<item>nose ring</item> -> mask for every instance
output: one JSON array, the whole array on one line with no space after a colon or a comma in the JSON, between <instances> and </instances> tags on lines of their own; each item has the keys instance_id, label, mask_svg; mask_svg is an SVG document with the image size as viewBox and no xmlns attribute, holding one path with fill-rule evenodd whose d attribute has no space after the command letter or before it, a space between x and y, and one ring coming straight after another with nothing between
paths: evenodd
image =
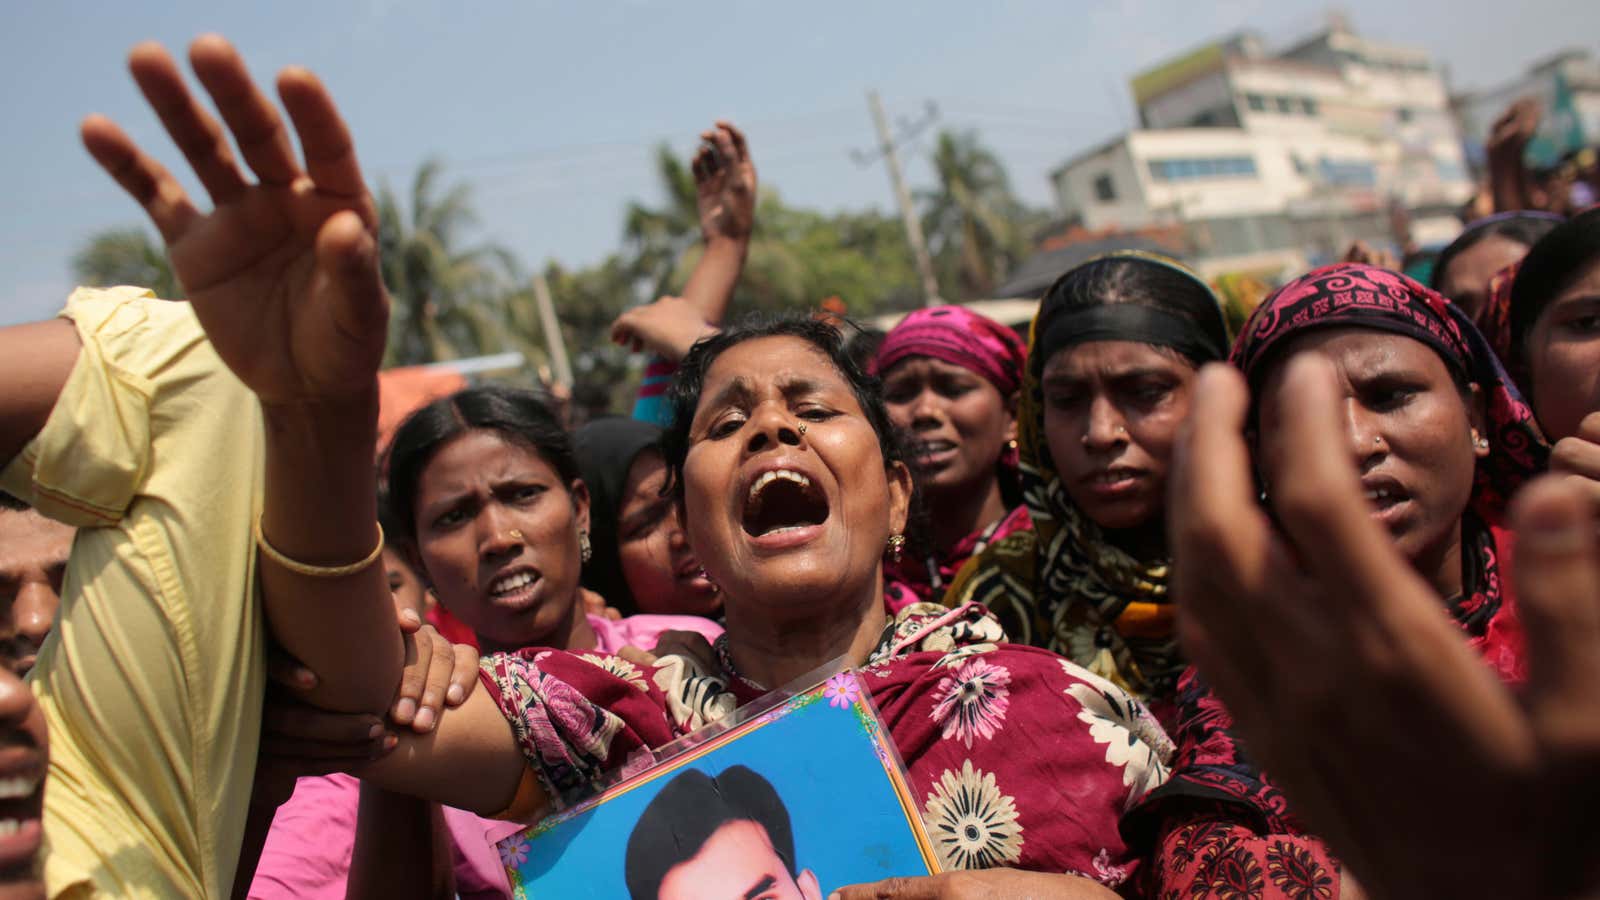
<instances>
[{"instance_id":1,"label":"nose ring","mask_svg":"<svg viewBox=\"0 0 1600 900\"><path fill-rule=\"evenodd\" d=\"M523 540L524 536L520 530L513 529L508 532L509 536L513 539L518 541Z\"/></svg>"}]
</instances>

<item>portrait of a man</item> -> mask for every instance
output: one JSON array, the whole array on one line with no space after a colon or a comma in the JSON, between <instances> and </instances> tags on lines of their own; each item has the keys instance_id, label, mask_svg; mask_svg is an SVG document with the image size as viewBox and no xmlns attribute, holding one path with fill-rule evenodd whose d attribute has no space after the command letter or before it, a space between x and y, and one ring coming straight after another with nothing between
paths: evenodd
<instances>
[{"instance_id":1,"label":"portrait of a man","mask_svg":"<svg viewBox=\"0 0 1600 900\"><path fill-rule=\"evenodd\" d=\"M816 874L797 865L791 816L781 797L766 778L744 765L733 765L714 777L698 769L685 769L664 786L639 817L628 839L625 861L625 878L632 900L819 900L823 895Z\"/></svg>"}]
</instances>

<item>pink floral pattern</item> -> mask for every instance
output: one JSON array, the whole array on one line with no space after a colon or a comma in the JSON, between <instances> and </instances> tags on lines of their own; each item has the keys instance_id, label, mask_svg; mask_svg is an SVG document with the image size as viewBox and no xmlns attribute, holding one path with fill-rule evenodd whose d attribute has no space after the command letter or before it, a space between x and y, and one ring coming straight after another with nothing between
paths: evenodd
<instances>
[{"instance_id":1,"label":"pink floral pattern","mask_svg":"<svg viewBox=\"0 0 1600 900\"><path fill-rule=\"evenodd\" d=\"M844 672L829 678L825 686L824 695L828 700L830 706L837 708L847 708L852 706L861 698L861 691L859 683L852 672Z\"/></svg>"},{"instance_id":2,"label":"pink floral pattern","mask_svg":"<svg viewBox=\"0 0 1600 900\"><path fill-rule=\"evenodd\" d=\"M952 673L941 679L935 691L933 708L929 714L942 728L942 737L959 739L967 748L971 748L975 738L989 739L1002 727L1009 704L1010 673L1002 666L985 661L982 657L969 657L958 664Z\"/></svg>"}]
</instances>

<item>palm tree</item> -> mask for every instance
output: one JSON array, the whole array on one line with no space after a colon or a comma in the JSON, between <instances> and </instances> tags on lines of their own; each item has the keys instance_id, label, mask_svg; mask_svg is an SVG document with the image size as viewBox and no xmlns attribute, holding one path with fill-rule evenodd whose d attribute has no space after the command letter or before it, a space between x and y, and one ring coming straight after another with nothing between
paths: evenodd
<instances>
[{"instance_id":1,"label":"palm tree","mask_svg":"<svg viewBox=\"0 0 1600 900\"><path fill-rule=\"evenodd\" d=\"M1026 240L1017 222L1024 212L1012 194L1005 168L995 155L981 144L976 133L942 131L938 136L932 160L939 183L937 190L921 193L925 205L924 226L934 255L947 267L953 268L963 290L969 296L986 296L1026 250Z\"/></svg>"},{"instance_id":2,"label":"palm tree","mask_svg":"<svg viewBox=\"0 0 1600 900\"><path fill-rule=\"evenodd\" d=\"M414 364L514 349L525 343L525 317L516 314L515 286L520 283L518 262L508 250L493 243L461 248L464 233L477 222L466 183L441 186L442 165L431 159L418 168L405 207L386 183L378 192L379 244L384 278L394 300L387 362L392 365Z\"/></svg>"},{"instance_id":3,"label":"palm tree","mask_svg":"<svg viewBox=\"0 0 1600 900\"><path fill-rule=\"evenodd\" d=\"M665 200L664 206L653 209L636 202L630 203L625 215L624 236L632 251L636 275L647 283L652 297L666 293L686 254L700 238L700 231L695 180L690 168L664 142L656 150L655 165Z\"/></svg>"},{"instance_id":4,"label":"palm tree","mask_svg":"<svg viewBox=\"0 0 1600 900\"><path fill-rule=\"evenodd\" d=\"M75 275L81 283L99 286L132 285L149 288L162 298L181 299L184 294L174 274L164 248L150 238L146 231L138 227L124 227L105 230L92 236L87 245L74 256L71 265Z\"/></svg>"}]
</instances>

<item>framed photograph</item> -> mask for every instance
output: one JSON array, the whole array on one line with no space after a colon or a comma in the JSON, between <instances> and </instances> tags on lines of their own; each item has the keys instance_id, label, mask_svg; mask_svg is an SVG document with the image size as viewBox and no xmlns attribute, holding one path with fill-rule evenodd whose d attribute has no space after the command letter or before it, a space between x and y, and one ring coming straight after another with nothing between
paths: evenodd
<instances>
[{"instance_id":1,"label":"framed photograph","mask_svg":"<svg viewBox=\"0 0 1600 900\"><path fill-rule=\"evenodd\" d=\"M730 726L686 738L682 751L577 806L499 842L499 852L518 898L630 898L634 900L821 900L843 885L939 872L937 860L905 780L903 766L873 706L852 672L841 672L811 690L749 707Z\"/></svg>"}]
</instances>

